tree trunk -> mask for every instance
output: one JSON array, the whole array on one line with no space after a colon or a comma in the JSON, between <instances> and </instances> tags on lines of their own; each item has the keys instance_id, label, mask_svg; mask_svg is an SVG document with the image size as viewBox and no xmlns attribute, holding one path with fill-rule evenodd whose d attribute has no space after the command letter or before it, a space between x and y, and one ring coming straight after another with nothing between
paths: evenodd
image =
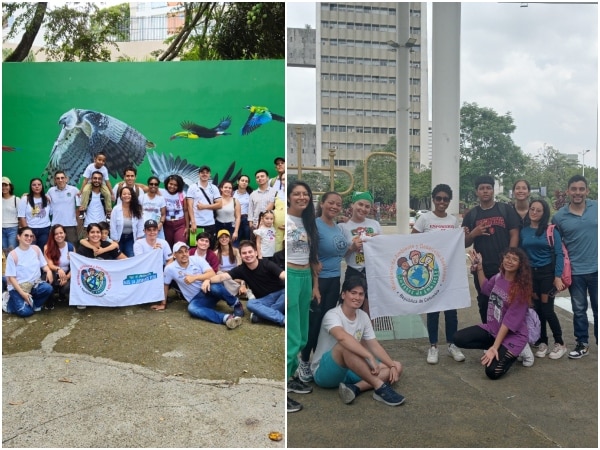
<instances>
[{"instance_id":1,"label":"tree trunk","mask_svg":"<svg viewBox=\"0 0 600 450\"><path fill-rule=\"evenodd\" d=\"M33 19L27 27L25 32L20 42L13 52L3 61L7 62L21 62L27 58L36 37L42 25L47 7L47 2L38 2Z\"/></svg>"}]
</instances>

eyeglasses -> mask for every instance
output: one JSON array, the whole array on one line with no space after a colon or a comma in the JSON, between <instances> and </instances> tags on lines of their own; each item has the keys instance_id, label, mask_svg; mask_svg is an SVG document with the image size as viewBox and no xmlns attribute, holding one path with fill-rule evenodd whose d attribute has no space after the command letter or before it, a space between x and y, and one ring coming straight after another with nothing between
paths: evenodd
<instances>
[{"instance_id":1,"label":"eyeglasses","mask_svg":"<svg viewBox=\"0 0 600 450\"><path fill-rule=\"evenodd\" d=\"M450 198L449 197L441 196L435 196L434 199L435 201L440 202L450 202Z\"/></svg>"},{"instance_id":2,"label":"eyeglasses","mask_svg":"<svg viewBox=\"0 0 600 450\"><path fill-rule=\"evenodd\" d=\"M34 238L34 235L32 234L22 234L21 237L28 238Z\"/></svg>"},{"instance_id":3,"label":"eyeglasses","mask_svg":"<svg viewBox=\"0 0 600 450\"><path fill-rule=\"evenodd\" d=\"M159 183L150 183L147 185L152 186L159 186Z\"/></svg>"}]
</instances>

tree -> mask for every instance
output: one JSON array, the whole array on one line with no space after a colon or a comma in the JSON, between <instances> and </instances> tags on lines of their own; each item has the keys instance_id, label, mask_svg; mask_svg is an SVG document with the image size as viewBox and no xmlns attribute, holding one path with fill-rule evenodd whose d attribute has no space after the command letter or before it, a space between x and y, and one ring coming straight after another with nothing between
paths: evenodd
<instances>
[{"instance_id":1,"label":"tree","mask_svg":"<svg viewBox=\"0 0 600 450\"><path fill-rule=\"evenodd\" d=\"M42 25L47 8L47 2L42 2L35 4L26 4L25 13L15 20L5 39L12 37L11 33L14 33L19 25L25 24L25 32L20 42L12 53L11 53L3 60L6 62L21 62L27 59L34 41ZM17 3L3 3L3 20L9 17L18 9L23 7L23 4Z\"/></svg>"},{"instance_id":2,"label":"tree","mask_svg":"<svg viewBox=\"0 0 600 450\"><path fill-rule=\"evenodd\" d=\"M365 189L364 170L364 161L359 161L355 167L354 174L354 191L360 191L368 190L374 196L374 201L386 204L394 203L396 199L396 158L392 156L380 155L375 155L368 160L367 175L367 184ZM382 152L396 153L396 140L393 136L382 149L376 150Z\"/></svg>"},{"instance_id":3,"label":"tree","mask_svg":"<svg viewBox=\"0 0 600 450\"><path fill-rule=\"evenodd\" d=\"M415 210L422 209L431 209L432 175L432 169L427 169L417 173L410 173L410 207Z\"/></svg>"},{"instance_id":4,"label":"tree","mask_svg":"<svg viewBox=\"0 0 600 450\"><path fill-rule=\"evenodd\" d=\"M472 200L473 184L476 177L486 173L500 179L505 185L508 178L523 175L527 159L519 147L515 145L510 135L515 131L516 127L510 112L500 117L492 108L480 107L475 103L465 103L461 109L460 150L461 165L460 170L460 188L463 199L468 202Z\"/></svg>"}]
</instances>

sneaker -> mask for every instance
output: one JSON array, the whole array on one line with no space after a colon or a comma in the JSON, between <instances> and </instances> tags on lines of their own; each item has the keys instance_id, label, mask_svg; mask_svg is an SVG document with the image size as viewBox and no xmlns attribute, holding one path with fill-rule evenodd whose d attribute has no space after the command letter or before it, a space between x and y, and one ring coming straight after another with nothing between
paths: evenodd
<instances>
[{"instance_id":1,"label":"sneaker","mask_svg":"<svg viewBox=\"0 0 600 450\"><path fill-rule=\"evenodd\" d=\"M522 363L524 367L529 367L533 366L535 358L529 344L527 343L525 347L519 356L520 357L522 358Z\"/></svg>"},{"instance_id":2,"label":"sneaker","mask_svg":"<svg viewBox=\"0 0 600 450\"><path fill-rule=\"evenodd\" d=\"M438 348L433 346L431 346L428 351L427 359L427 363L432 364L437 364L438 362Z\"/></svg>"},{"instance_id":3,"label":"sneaker","mask_svg":"<svg viewBox=\"0 0 600 450\"><path fill-rule=\"evenodd\" d=\"M241 317L231 314L227 316L225 323L226 327L230 329L234 329L242 325L242 321Z\"/></svg>"},{"instance_id":4,"label":"sneaker","mask_svg":"<svg viewBox=\"0 0 600 450\"><path fill-rule=\"evenodd\" d=\"M539 358L541 358L545 357L548 353L549 350L547 344L545 343L540 343L538 347L538 349L535 353L535 356Z\"/></svg>"},{"instance_id":5,"label":"sneaker","mask_svg":"<svg viewBox=\"0 0 600 450\"><path fill-rule=\"evenodd\" d=\"M287 412L290 413L297 412L303 409L302 405L298 402L292 399L288 396L287 399Z\"/></svg>"},{"instance_id":6,"label":"sneaker","mask_svg":"<svg viewBox=\"0 0 600 450\"><path fill-rule=\"evenodd\" d=\"M301 360L300 359L299 364L297 371L297 375L301 382L307 383L313 381L313 374L312 374L310 362L305 362Z\"/></svg>"},{"instance_id":7,"label":"sneaker","mask_svg":"<svg viewBox=\"0 0 600 450\"><path fill-rule=\"evenodd\" d=\"M82 310L86 309L86 306L82 305L78 305L77 308L78 309Z\"/></svg>"},{"instance_id":8,"label":"sneaker","mask_svg":"<svg viewBox=\"0 0 600 450\"><path fill-rule=\"evenodd\" d=\"M299 394L308 394L312 392L313 388L303 382L298 378L294 377L288 381L287 386L287 392L293 392Z\"/></svg>"},{"instance_id":9,"label":"sneaker","mask_svg":"<svg viewBox=\"0 0 600 450\"><path fill-rule=\"evenodd\" d=\"M233 315L240 318L244 316L244 309L241 303L241 302L238 301L234 306L233 309Z\"/></svg>"},{"instance_id":10,"label":"sneaker","mask_svg":"<svg viewBox=\"0 0 600 450\"><path fill-rule=\"evenodd\" d=\"M390 406L398 406L404 403L405 399L403 396L393 390L388 384L384 383L380 388L375 390L373 394L373 398L378 401L380 401Z\"/></svg>"},{"instance_id":11,"label":"sneaker","mask_svg":"<svg viewBox=\"0 0 600 450\"><path fill-rule=\"evenodd\" d=\"M569 351L568 357L572 359L579 359L584 356L588 354L589 350L589 344L585 343L578 342L574 350L570 352Z\"/></svg>"},{"instance_id":12,"label":"sneaker","mask_svg":"<svg viewBox=\"0 0 600 450\"><path fill-rule=\"evenodd\" d=\"M248 289L247 290L247 295L246 293L247 300L252 300L256 299L255 295L253 294L252 290Z\"/></svg>"},{"instance_id":13,"label":"sneaker","mask_svg":"<svg viewBox=\"0 0 600 450\"><path fill-rule=\"evenodd\" d=\"M35 307L33 308L34 312L40 312L42 309L42 307Z\"/></svg>"},{"instance_id":14,"label":"sneaker","mask_svg":"<svg viewBox=\"0 0 600 450\"><path fill-rule=\"evenodd\" d=\"M549 354L548 357L551 359L559 359L567 353L567 349L565 345L560 345L562 344L555 343L553 349Z\"/></svg>"},{"instance_id":15,"label":"sneaker","mask_svg":"<svg viewBox=\"0 0 600 450\"><path fill-rule=\"evenodd\" d=\"M450 344L448 347L448 355L452 357L455 361L460 362L464 361L465 360L465 356L459 348L454 345L456 344Z\"/></svg>"},{"instance_id":16,"label":"sneaker","mask_svg":"<svg viewBox=\"0 0 600 450\"><path fill-rule=\"evenodd\" d=\"M49 300L44 305L44 309L47 310L53 310L55 306L53 301Z\"/></svg>"},{"instance_id":17,"label":"sneaker","mask_svg":"<svg viewBox=\"0 0 600 450\"><path fill-rule=\"evenodd\" d=\"M258 323L262 322L262 319L256 315L256 314L252 312L250 316L251 323Z\"/></svg>"},{"instance_id":18,"label":"sneaker","mask_svg":"<svg viewBox=\"0 0 600 450\"><path fill-rule=\"evenodd\" d=\"M2 309L3 311L8 313L9 291L5 291L2 295Z\"/></svg>"},{"instance_id":19,"label":"sneaker","mask_svg":"<svg viewBox=\"0 0 600 450\"><path fill-rule=\"evenodd\" d=\"M86 213L82 212L78 215L78 219L83 220L85 219L85 214Z\"/></svg>"},{"instance_id":20,"label":"sneaker","mask_svg":"<svg viewBox=\"0 0 600 450\"><path fill-rule=\"evenodd\" d=\"M108 214L107 214L105 219L106 223L110 224L111 216L109 212Z\"/></svg>"},{"instance_id":21,"label":"sneaker","mask_svg":"<svg viewBox=\"0 0 600 450\"><path fill-rule=\"evenodd\" d=\"M344 404L349 404L353 402L356 397L356 393L352 386L348 384L341 382L339 386L338 392L341 399Z\"/></svg>"}]
</instances>

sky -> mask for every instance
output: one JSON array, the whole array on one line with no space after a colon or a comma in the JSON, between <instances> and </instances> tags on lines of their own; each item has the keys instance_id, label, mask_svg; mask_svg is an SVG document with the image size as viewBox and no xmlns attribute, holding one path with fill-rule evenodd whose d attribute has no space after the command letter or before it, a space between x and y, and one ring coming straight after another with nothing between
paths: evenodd
<instances>
[{"instance_id":1,"label":"sky","mask_svg":"<svg viewBox=\"0 0 600 450\"><path fill-rule=\"evenodd\" d=\"M568 154L578 154L580 164L583 150L591 149L585 156L585 165L597 167L598 113L598 11L596 4L477 3L463 2L461 8L461 102L477 103L481 107L493 108L500 116L510 112L517 128L512 137L515 144L528 154L535 155L546 145ZM286 74L286 120L291 123L316 123L316 69L288 68ZM303 28L307 23L316 28L315 3L288 3L286 5L286 27ZM428 19L429 44L431 44L431 4L429 4Z\"/></svg>"}]
</instances>

